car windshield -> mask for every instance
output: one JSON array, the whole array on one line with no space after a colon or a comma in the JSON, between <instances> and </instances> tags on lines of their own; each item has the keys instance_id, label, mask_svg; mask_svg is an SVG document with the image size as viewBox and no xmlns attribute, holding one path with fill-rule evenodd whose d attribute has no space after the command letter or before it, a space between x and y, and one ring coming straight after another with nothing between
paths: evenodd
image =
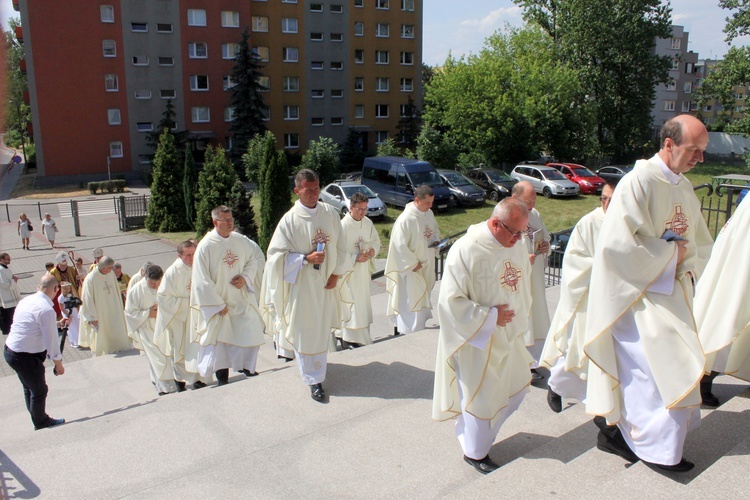
<instances>
[{"instance_id":1,"label":"car windshield","mask_svg":"<svg viewBox=\"0 0 750 500\"><path fill-rule=\"evenodd\" d=\"M414 188L424 184L431 186L439 186L443 185L443 183L436 171L420 171L418 172L414 172L410 174L411 179L414 184Z\"/></svg>"},{"instance_id":2,"label":"car windshield","mask_svg":"<svg viewBox=\"0 0 750 500\"><path fill-rule=\"evenodd\" d=\"M582 177L593 177L596 175L595 174L586 168L578 167L580 168L574 168L572 169L577 176Z\"/></svg>"},{"instance_id":3,"label":"car windshield","mask_svg":"<svg viewBox=\"0 0 750 500\"><path fill-rule=\"evenodd\" d=\"M342 188L344 192L347 199L350 199L353 194L358 192L363 194L370 198L376 198L375 193L368 187L364 185L355 185L351 186L343 186Z\"/></svg>"},{"instance_id":4,"label":"car windshield","mask_svg":"<svg viewBox=\"0 0 750 500\"><path fill-rule=\"evenodd\" d=\"M449 172L442 174L449 182L455 186L462 186L471 185L471 182L458 172Z\"/></svg>"},{"instance_id":5,"label":"car windshield","mask_svg":"<svg viewBox=\"0 0 750 500\"><path fill-rule=\"evenodd\" d=\"M562 173L558 171L553 169L548 169L550 170L544 169L546 170L542 170L542 173L545 178L551 180L563 180L567 179Z\"/></svg>"},{"instance_id":6,"label":"car windshield","mask_svg":"<svg viewBox=\"0 0 750 500\"><path fill-rule=\"evenodd\" d=\"M507 173L500 171L494 170L486 171L489 177L492 182L503 182L512 181L512 179Z\"/></svg>"}]
</instances>

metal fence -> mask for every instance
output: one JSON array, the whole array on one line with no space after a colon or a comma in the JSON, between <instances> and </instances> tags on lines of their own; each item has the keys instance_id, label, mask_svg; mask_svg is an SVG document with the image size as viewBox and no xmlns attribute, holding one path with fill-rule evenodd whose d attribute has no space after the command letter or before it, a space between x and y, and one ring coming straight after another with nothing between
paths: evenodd
<instances>
[{"instance_id":1,"label":"metal fence","mask_svg":"<svg viewBox=\"0 0 750 500\"><path fill-rule=\"evenodd\" d=\"M145 221L148 214L148 194L143 196L131 197L120 196L116 202L119 225L120 231L128 231L145 227Z\"/></svg>"}]
</instances>

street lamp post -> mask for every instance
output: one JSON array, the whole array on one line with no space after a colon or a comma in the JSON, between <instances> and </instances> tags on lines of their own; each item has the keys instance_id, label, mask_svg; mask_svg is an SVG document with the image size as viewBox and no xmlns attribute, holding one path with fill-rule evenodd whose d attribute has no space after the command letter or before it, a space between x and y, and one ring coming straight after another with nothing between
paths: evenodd
<instances>
[{"instance_id":1,"label":"street lamp post","mask_svg":"<svg viewBox=\"0 0 750 500\"><path fill-rule=\"evenodd\" d=\"M111 184L111 156L107 156L107 162L108 176L108 180Z\"/></svg>"},{"instance_id":2,"label":"street lamp post","mask_svg":"<svg viewBox=\"0 0 750 500\"><path fill-rule=\"evenodd\" d=\"M15 101L17 113L18 122L19 130L21 138L21 142L23 157L25 163L27 160L25 149L25 141L24 137L25 133L24 128L21 117L21 110L19 102ZM12 100L11 103L15 103Z\"/></svg>"}]
</instances>

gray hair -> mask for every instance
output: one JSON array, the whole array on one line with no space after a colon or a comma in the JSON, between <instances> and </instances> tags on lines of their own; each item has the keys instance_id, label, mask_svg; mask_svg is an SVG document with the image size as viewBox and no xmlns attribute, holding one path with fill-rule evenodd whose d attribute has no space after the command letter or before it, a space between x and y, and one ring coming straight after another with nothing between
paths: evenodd
<instances>
[{"instance_id":1,"label":"gray hair","mask_svg":"<svg viewBox=\"0 0 750 500\"><path fill-rule=\"evenodd\" d=\"M221 214L232 213L232 209L225 205L221 205L214 208L211 213L212 220L217 220L221 218Z\"/></svg>"},{"instance_id":2,"label":"gray hair","mask_svg":"<svg viewBox=\"0 0 750 500\"><path fill-rule=\"evenodd\" d=\"M114 267L115 265L115 260L108 256L102 256L99 261L98 260L97 266L99 270L105 269L109 267Z\"/></svg>"},{"instance_id":3,"label":"gray hair","mask_svg":"<svg viewBox=\"0 0 750 500\"><path fill-rule=\"evenodd\" d=\"M664 148L666 139L671 138L678 147L682 142L683 126L683 122L674 118L664 123L660 131L660 147Z\"/></svg>"},{"instance_id":4,"label":"gray hair","mask_svg":"<svg viewBox=\"0 0 750 500\"><path fill-rule=\"evenodd\" d=\"M505 222L519 216L528 217L529 211L524 202L514 198L505 198L494 207L491 217L492 218Z\"/></svg>"},{"instance_id":5,"label":"gray hair","mask_svg":"<svg viewBox=\"0 0 750 500\"><path fill-rule=\"evenodd\" d=\"M433 189L429 185L423 184L415 188L414 194L416 199L423 200L429 197L434 196Z\"/></svg>"}]
</instances>

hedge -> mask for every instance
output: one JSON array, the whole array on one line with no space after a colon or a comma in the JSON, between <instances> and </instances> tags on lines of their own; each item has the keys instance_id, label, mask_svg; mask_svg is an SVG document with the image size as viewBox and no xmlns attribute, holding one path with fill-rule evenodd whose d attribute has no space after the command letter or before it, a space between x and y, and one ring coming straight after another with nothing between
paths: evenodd
<instances>
[{"instance_id":1,"label":"hedge","mask_svg":"<svg viewBox=\"0 0 750 500\"><path fill-rule=\"evenodd\" d=\"M110 181L96 181L88 182L87 186L91 194L97 194L97 192L104 193L124 192L126 185L126 180L122 179L117 179Z\"/></svg>"}]
</instances>

